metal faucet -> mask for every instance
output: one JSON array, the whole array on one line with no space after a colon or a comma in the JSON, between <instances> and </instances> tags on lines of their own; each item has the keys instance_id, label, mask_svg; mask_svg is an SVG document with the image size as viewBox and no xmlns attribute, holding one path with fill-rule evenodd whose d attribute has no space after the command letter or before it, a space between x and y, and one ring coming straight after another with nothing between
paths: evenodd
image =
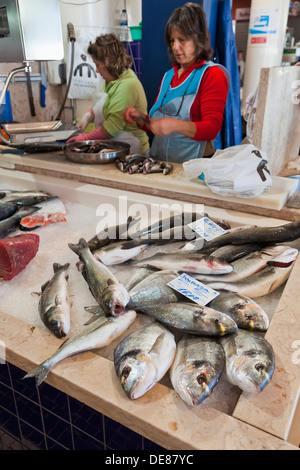
<instances>
[{"instance_id":1,"label":"metal faucet","mask_svg":"<svg viewBox=\"0 0 300 470\"><path fill-rule=\"evenodd\" d=\"M5 81L4 86L1 93L0 98L0 110L4 101L6 92L8 88L9 84L11 80L14 75L20 72L31 72L31 67L29 63L30 62L26 62L24 67L19 67L12 70L7 77Z\"/></svg>"}]
</instances>

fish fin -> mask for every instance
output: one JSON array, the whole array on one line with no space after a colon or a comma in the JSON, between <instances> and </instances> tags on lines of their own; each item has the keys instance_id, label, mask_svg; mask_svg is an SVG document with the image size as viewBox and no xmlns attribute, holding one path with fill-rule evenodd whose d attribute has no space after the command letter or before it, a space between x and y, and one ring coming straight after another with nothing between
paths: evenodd
<instances>
[{"instance_id":1,"label":"fish fin","mask_svg":"<svg viewBox=\"0 0 300 470\"><path fill-rule=\"evenodd\" d=\"M68 243L69 248L77 254L79 255L80 253L81 249L85 248L89 248L87 243L85 239L81 237L78 243L79 244L76 244Z\"/></svg>"},{"instance_id":2,"label":"fish fin","mask_svg":"<svg viewBox=\"0 0 300 470\"><path fill-rule=\"evenodd\" d=\"M39 386L46 378L51 368L47 367L46 367L44 363L42 363L31 371L32 372L27 373L22 379L30 378L31 377L35 377L36 379L36 385Z\"/></svg>"},{"instance_id":3,"label":"fish fin","mask_svg":"<svg viewBox=\"0 0 300 470\"><path fill-rule=\"evenodd\" d=\"M149 351L149 354L153 353L157 353L159 349L160 348L165 336L165 334L163 331L156 339L151 348Z\"/></svg>"},{"instance_id":4,"label":"fish fin","mask_svg":"<svg viewBox=\"0 0 300 470\"><path fill-rule=\"evenodd\" d=\"M108 286L113 285L117 284L116 283L112 278L108 278L107 280L107 284Z\"/></svg>"},{"instance_id":5,"label":"fish fin","mask_svg":"<svg viewBox=\"0 0 300 470\"><path fill-rule=\"evenodd\" d=\"M61 297L58 293L55 297L55 306L59 306L63 304L63 302Z\"/></svg>"},{"instance_id":6,"label":"fish fin","mask_svg":"<svg viewBox=\"0 0 300 470\"><path fill-rule=\"evenodd\" d=\"M92 323L100 317L106 315L102 308L98 305L94 305L96 306L88 306L84 307L84 309L92 314L92 317L83 325L88 325Z\"/></svg>"},{"instance_id":7,"label":"fish fin","mask_svg":"<svg viewBox=\"0 0 300 470\"><path fill-rule=\"evenodd\" d=\"M48 281L44 283L41 287L41 293L46 289L50 282L50 280L48 280Z\"/></svg>"}]
</instances>

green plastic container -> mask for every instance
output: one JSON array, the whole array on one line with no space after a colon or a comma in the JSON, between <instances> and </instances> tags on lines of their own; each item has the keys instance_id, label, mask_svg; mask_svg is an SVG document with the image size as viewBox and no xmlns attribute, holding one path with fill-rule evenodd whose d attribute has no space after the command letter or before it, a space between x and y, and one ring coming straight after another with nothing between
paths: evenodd
<instances>
[{"instance_id":1,"label":"green plastic container","mask_svg":"<svg viewBox=\"0 0 300 470\"><path fill-rule=\"evenodd\" d=\"M129 27L131 32L131 36L133 41L138 41L142 39L142 26L140 25L138 26L131 26Z\"/></svg>"}]
</instances>

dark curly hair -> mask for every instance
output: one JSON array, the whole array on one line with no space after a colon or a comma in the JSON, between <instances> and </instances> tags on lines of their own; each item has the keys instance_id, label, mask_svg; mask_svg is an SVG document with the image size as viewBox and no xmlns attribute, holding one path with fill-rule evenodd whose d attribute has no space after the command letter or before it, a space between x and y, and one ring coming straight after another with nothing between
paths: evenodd
<instances>
[{"instance_id":1,"label":"dark curly hair","mask_svg":"<svg viewBox=\"0 0 300 470\"><path fill-rule=\"evenodd\" d=\"M182 33L185 38L194 40L196 48L196 60L208 60L211 58L213 51L210 45L210 35L204 10L199 4L189 2L180 7L176 8L170 17L165 28L165 38L168 49L168 53L171 63L176 63L172 50L171 43L171 35L174 28L178 29Z\"/></svg>"},{"instance_id":2,"label":"dark curly hair","mask_svg":"<svg viewBox=\"0 0 300 470\"><path fill-rule=\"evenodd\" d=\"M126 69L130 68L132 64L132 59L127 53L123 43L119 40L115 34L112 33L108 34L104 34L97 37L94 43L90 43L87 51L91 56L92 58L101 62L105 65L108 71L111 75L117 79L124 71Z\"/></svg>"}]
</instances>

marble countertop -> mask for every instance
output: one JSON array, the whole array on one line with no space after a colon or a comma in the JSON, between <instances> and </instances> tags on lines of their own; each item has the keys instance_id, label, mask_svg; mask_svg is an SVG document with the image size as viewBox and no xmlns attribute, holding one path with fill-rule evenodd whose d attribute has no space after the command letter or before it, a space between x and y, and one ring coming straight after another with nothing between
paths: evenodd
<instances>
[{"instance_id":1,"label":"marble countertop","mask_svg":"<svg viewBox=\"0 0 300 470\"><path fill-rule=\"evenodd\" d=\"M300 257L296 262L273 314L266 337L273 346L276 360L276 368L271 382L262 393L254 396L243 392L238 398L236 403L228 413L223 411L219 392L197 407L188 407L180 398L172 388L162 381L137 400L129 400L118 383L110 350L105 353L86 352L67 359L56 365L45 380L51 385L148 438L161 446L171 450L230 450L278 449L295 450L299 447L299 410L294 417L299 395L300 370L295 357L295 346L300 337L298 290L299 291ZM0 308L0 345L4 346L5 359L25 371L29 371L55 352L62 342L46 330L15 316ZM119 195L125 194L117 190L86 184L79 185L77 180L67 180L63 186L59 177L7 170L2 169L0 181L9 182L11 175L19 178L18 182L24 181L24 187L35 187L39 185L46 190L52 188L59 197L72 197L71 204L79 200L83 204L93 204L89 207L97 207L97 203L92 196L104 194L108 197L112 193ZM250 215L251 221L261 225L275 226L283 222L282 220ZM250 214L227 210L227 216L237 224L241 222L245 224ZM159 199L142 194L127 193L133 201L146 200L149 204ZM214 216L216 208L208 207L209 212Z\"/></svg>"},{"instance_id":2,"label":"marble countertop","mask_svg":"<svg viewBox=\"0 0 300 470\"><path fill-rule=\"evenodd\" d=\"M300 210L288 207L286 203L295 192L299 183L294 179L274 176L272 188L257 197L249 199L238 197L221 196L212 192L199 178L189 179L185 174L181 164L175 164L172 173L165 175L159 173L151 174L133 174L123 173L113 164L98 165L92 164L81 164L72 162L67 159L62 151L60 152L17 155L11 154L0 154L0 167L15 170L27 171L31 173L42 174L75 180L93 184L156 196L174 199L197 204L204 204L229 210L234 210L288 220L296 220L300 218Z\"/></svg>"}]
</instances>

